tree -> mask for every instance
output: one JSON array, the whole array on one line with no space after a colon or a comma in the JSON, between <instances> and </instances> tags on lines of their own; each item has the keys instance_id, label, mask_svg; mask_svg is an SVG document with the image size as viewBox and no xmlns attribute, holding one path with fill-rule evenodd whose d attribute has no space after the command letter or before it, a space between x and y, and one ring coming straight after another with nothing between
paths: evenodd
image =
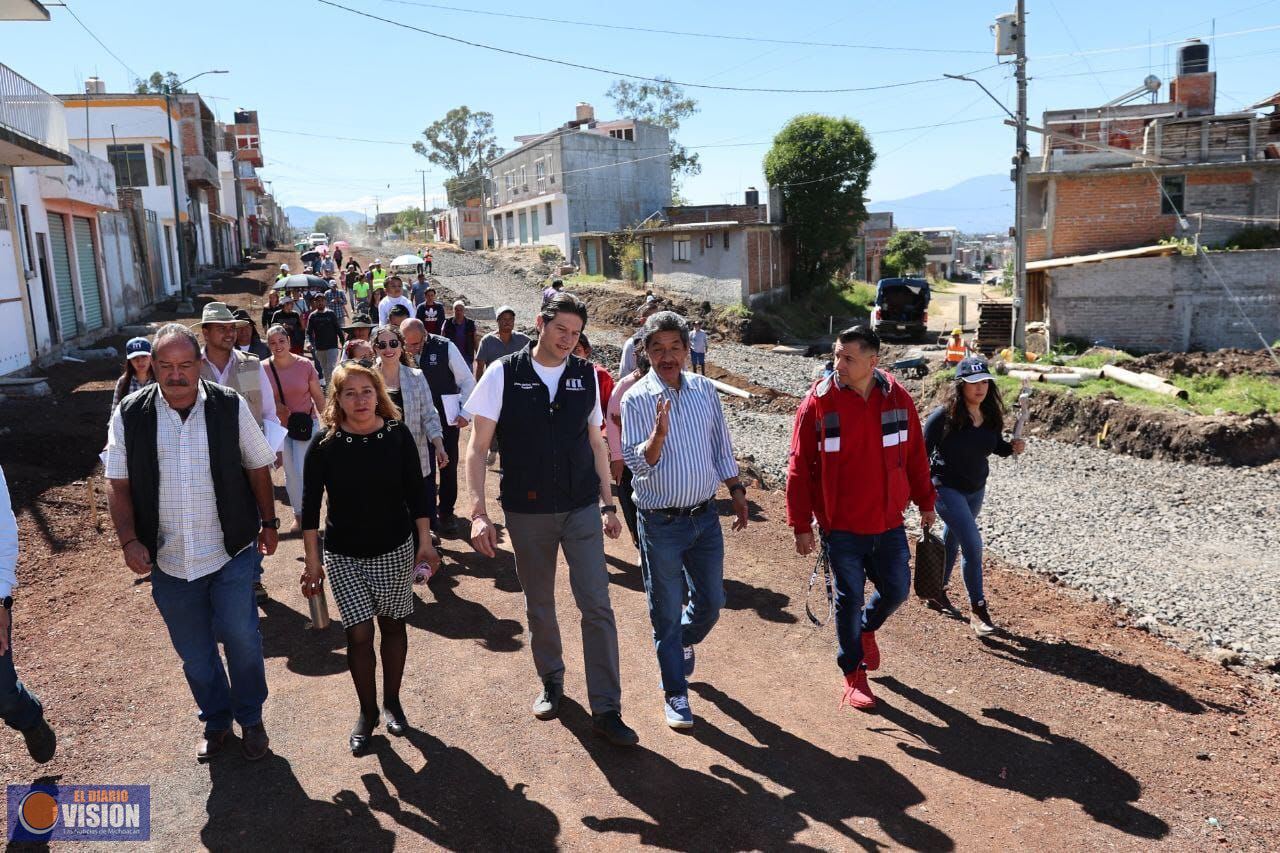
<instances>
[{"instance_id":1,"label":"tree","mask_svg":"<svg viewBox=\"0 0 1280 853\"><path fill-rule=\"evenodd\" d=\"M920 272L924 269L929 248L929 243L923 235L914 231L898 231L886 243L881 265L885 277L896 277Z\"/></svg>"},{"instance_id":2,"label":"tree","mask_svg":"<svg viewBox=\"0 0 1280 853\"><path fill-rule=\"evenodd\" d=\"M186 90L179 85L180 81L177 75L171 71L163 73L155 70L146 80L140 79L135 79L135 94L183 94Z\"/></svg>"},{"instance_id":3,"label":"tree","mask_svg":"<svg viewBox=\"0 0 1280 853\"><path fill-rule=\"evenodd\" d=\"M619 114L664 128L668 131L671 156L672 188L673 200L679 197L680 182L683 176L695 176L702 171L698 153L691 153L675 139L683 120L699 111L697 101L685 95L683 88L659 76L658 82L635 82L625 79L616 80L606 93Z\"/></svg>"},{"instance_id":4,"label":"tree","mask_svg":"<svg viewBox=\"0 0 1280 853\"><path fill-rule=\"evenodd\" d=\"M393 232L403 236L411 233L414 229L421 228L424 223L422 210L415 207L410 207L397 214L392 226Z\"/></svg>"},{"instance_id":5,"label":"tree","mask_svg":"<svg viewBox=\"0 0 1280 853\"><path fill-rule=\"evenodd\" d=\"M472 112L466 105L450 109L444 117L432 123L422 132L426 142L416 141L412 145L414 151L449 172L451 179L444 182L450 205L458 205L479 194L483 164L501 155L504 149L497 145L493 127L493 114L482 111Z\"/></svg>"},{"instance_id":6,"label":"tree","mask_svg":"<svg viewBox=\"0 0 1280 853\"><path fill-rule=\"evenodd\" d=\"M349 226L347 222L339 216L333 215L324 215L317 218L313 227L313 231L326 233L332 238L334 238L345 235L349 232Z\"/></svg>"},{"instance_id":7,"label":"tree","mask_svg":"<svg viewBox=\"0 0 1280 853\"><path fill-rule=\"evenodd\" d=\"M817 114L803 114L794 118L775 136L772 147L764 159L764 173L770 185L781 190L786 221L791 225L796 251L793 286L801 292L826 285L837 270L853 256L853 240L861 223L866 220L865 195L875 156L871 142L861 125L856 121Z\"/></svg>"}]
</instances>

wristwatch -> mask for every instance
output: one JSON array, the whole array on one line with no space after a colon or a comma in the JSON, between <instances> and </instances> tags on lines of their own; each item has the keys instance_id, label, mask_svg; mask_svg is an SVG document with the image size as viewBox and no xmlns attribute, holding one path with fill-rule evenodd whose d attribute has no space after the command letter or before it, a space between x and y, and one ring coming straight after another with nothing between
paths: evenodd
<instances>
[{"instance_id":1,"label":"wristwatch","mask_svg":"<svg viewBox=\"0 0 1280 853\"><path fill-rule=\"evenodd\" d=\"M599 508L602 515L612 512L612 513L616 513L617 509L616 505L603 505Z\"/></svg>"},{"instance_id":2,"label":"wristwatch","mask_svg":"<svg viewBox=\"0 0 1280 853\"><path fill-rule=\"evenodd\" d=\"M0 605L2 605L5 610L11 610L13 605L13 597L10 595L0 599Z\"/></svg>"},{"instance_id":3,"label":"wristwatch","mask_svg":"<svg viewBox=\"0 0 1280 853\"><path fill-rule=\"evenodd\" d=\"M277 531L280 529L281 523L279 516L271 519L265 519L261 521L261 529L272 529Z\"/></svg>"}]
</instances>

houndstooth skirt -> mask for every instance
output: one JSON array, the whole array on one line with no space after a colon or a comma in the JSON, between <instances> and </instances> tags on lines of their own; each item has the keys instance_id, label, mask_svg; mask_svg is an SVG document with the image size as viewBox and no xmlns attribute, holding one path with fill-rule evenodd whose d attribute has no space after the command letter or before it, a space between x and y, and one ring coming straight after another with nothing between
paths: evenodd
<instances>
[{"instance_id":1,"label":"houndstooth skirt","mask_svg":"<svg viewBox=\"0 0 1280 853\"><path fill-rule=\"evenodd\" d=\"M358 558L327 551L324 555L325 570L344 625L348 628L373 618L375 614L385 617L399 619L407 618L413 610L412 583L414 548L414 541L411 535L403 544L391 552L371 558Z\"/></svg>"}]
</instances>

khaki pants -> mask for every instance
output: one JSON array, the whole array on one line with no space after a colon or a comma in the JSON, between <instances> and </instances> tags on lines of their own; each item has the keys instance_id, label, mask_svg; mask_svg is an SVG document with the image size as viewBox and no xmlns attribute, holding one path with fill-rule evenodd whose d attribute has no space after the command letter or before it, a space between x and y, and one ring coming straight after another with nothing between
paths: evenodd
<instances>
[{"instance_id":1,"label":"khaki pants","mask_svg":"<svg viewBox=\"0 0 1280 853\"><path fill-rule=\"evenodd\" d=\"M590 707L593 714L620 710L619 654L615 621L609 597L609 584L604 555L603 531L598 506L594 504L566 513L537 514L505 512L505 518L515 556L517 574L524 591L535 667L539 677L563 681L564 664L555 601L555 577L558 550L562 548L569 568L571 589L581 616L582 640Z\"/></svg>"}]
</instances>

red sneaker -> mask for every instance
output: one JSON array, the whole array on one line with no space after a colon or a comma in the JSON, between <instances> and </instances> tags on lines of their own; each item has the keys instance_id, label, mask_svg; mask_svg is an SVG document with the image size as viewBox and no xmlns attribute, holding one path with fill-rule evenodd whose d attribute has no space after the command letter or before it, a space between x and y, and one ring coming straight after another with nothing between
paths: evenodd
<instances>
[{"instance_id":1,"label":"red sneaker","mask_svg":"<svg viewBox=\"0 0 1280 853\"><path fill-rule=\"evenodd\" d=\"M876 701L871 691L866 671L860 667L856 671L845 676L845 684L840 706L842 708L847 705L852 708L859 710L870 710L875 707Z\"/></svg>"},{"instance_id":2,"label":"red sneaker","mask_svg":"<svg viewBox=\"0 0 1280 853\"><path fill-rule=\"evenodd\" d=\"M863 654L863 663L868 671L872 671L876 670L880 667L881 657L877 642L875 636L875 632L864 630L861 635L861 639Z\"/></svg>"}]
</instances>

